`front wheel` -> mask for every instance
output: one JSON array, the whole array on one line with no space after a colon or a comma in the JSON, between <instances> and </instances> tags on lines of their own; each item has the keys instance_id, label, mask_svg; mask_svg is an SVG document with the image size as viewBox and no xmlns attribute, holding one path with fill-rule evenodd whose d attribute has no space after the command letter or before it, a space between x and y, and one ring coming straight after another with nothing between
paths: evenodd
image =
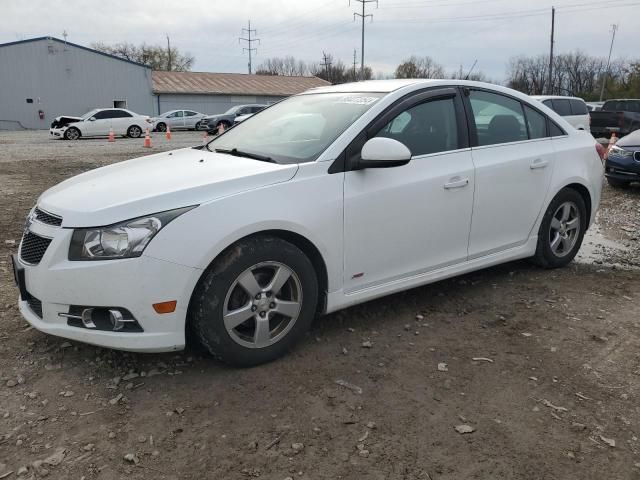
<instances>
[{"instance_id":1,"label":"front wheel","mask_svg":"<svg viewBox=\"0 0 640 480\"><path fill-rule=\"evenodd\" d=\"M127 136L131 138L139 138L142 134L142 130L139 126L135 125L133 125L128 128L127 132Z\"/></svg>"},{"instance_id":2,"label":"front wheel","mask_svg":"<svg viewBox=\"0 0 640 480\"><path fill-rule=\"evenodd\" d=\"M567 188L558 193L548 207L542 220L538 234L538 241L535 255L532 260L538 265L544 268L556 268L565 266L572 261L581 246L588 222L585 202L581 195L575 190Z\"/></svg>"},{"instance_id":3,"label":"front wheel","mask_svg":"<svg viewBox=\"0 0 640 480\"><path fill-rule=\"evenodd\" d=\"M167 127L165 123L158 123L156 127L156 131L161 132L165 132L167 129Z\"/></svg>"},{"instance_id":4,"label":"front wheel","mask_svg":"<svg viewBox=\"0 0 640 480\"><path fill-rule=\"evenodd\" d=\"M77 140L79 139L81 135L80 131L77 128L73 127L69 127L64 133L64 138L68 140Z\"/></svg>"},{"instance_id":5,"label":"front wheel","mask_svg":"<svg viewBox=\"0 0 640 480\"><path fill-rule=\"evenodd\" d=\"M318 282L315 270L309 258L296 246L277 237L258 236L240 241L221 255L204 274L194 292L189 310L189 325L201 345L213 355L228 364L239 366L251 366L269 362L287 353L307 331L315 315L318 298Z\"/></svg>"}]
</instances>

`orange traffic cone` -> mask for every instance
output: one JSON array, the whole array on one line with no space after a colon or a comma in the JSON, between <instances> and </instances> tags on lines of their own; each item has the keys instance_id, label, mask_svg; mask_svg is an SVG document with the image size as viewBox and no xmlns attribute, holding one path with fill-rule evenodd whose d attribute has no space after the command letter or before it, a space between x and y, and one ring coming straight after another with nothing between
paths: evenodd
<instances>
[{"instance_id":1,"label":"orange traffic cone","mask_svg":"<svg viewBox=\"0 0 640 480\"><path fill-rule=\"evenodd\" d=\"M115 134L112 127L110 129L108 137L108 142L115 142Z\"/></svg>"},{"instance_id":2,"label":"orange traffic cone","mask_svg":"<svg viewBox=\"0 0 640 480\"><path fill-rule=\"evenodd\" d=\"M145 135L144 142L143 146L146 148L150 148L152 147L151 138L149 133L149 129L147 127Z\"/></svg>"},{"instance_id":3,"label":"orange traffic cone","mask_svg":"<svg viewBox=\"0 0 640 480\"><path fill-rule=\"evenodd\" d=\"M615 132L613 132L610 138L609 142L609 146L615 145L617 143L618 139Z\"/></svg>"},{"instance_id":4,"label":"orange traffic cone","mask_svg":"<svg viewBox=\"0 0 640 480\"><path fill-rule=\"evenodd\" d=\"M171 140L171 133L170 128L167 124L166 135L166 140Z\"/></svg>"},{"instance_id":5,"label":"orange traffic cone","mask_svg":"<svg viewBox=\"0 0 640 480\"><path fill-rule=\"evenodd\" d=\"M206 130L203 135L203 144L206 144L208 141L208 133Z\"/></svg>"},{"instance_id":6,"label":"orange traffic cone","mask_svg":"<svg viewBox=\"0 0 640 480\"><path fill-rule=\"evenodd\" d=\"M225 130L224 123L220 123L218 127L218 135L221 135Z\"/></svg>"}]
</instances>

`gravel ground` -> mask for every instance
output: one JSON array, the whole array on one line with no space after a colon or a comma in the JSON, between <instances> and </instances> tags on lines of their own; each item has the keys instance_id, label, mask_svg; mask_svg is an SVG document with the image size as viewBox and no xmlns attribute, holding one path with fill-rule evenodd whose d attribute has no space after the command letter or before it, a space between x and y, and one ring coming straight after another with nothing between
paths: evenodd
<instances>
[{"instance_id":1,"label":"gravel ground","mask_svg":"<svg viewBox=\"0 0 640 480\"><path fill-rule=\"evenodd\" d=\"M640 188L618 191L606 187L597 225L589 234L579 259L566 269L547 271L516 262L394 295L318 319L306 340L288 357L263 367L233 370L191 350L180 354L142 355L110 351L50 337L33 330L19 317L7 255L16 251L26 214L41 191L76 173L149 152L139 140L85 140L70 142L48 140L46 132L0 132L0 478L151 479L456 479L640 479L639 341L640 295ZM171 142L155 134L153 152L201 143L201 133L175 133Z\"/></svg>"}]
</instances>

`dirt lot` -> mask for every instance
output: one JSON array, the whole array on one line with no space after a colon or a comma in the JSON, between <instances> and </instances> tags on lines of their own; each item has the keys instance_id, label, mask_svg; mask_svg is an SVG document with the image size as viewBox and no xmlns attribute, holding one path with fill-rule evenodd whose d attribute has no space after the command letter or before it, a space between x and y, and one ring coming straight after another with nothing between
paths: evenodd
<instances>
[{"instance_id":1,"label":"dirt lot","mask_svg":"<svg viewBox=\"0 0 640 480\"><path fill-rule=\"evenodd\" d=\"M545 271L517 262L399 294L318 319L312 332L297 350L279 362L247 370L230 369L196 353L140 355L105 350L46 336L30 328L19 315L7 255L16 251L25 217L40 192L75 173L145 153L141 140L50 142L45 132L0 134L0 478L111 479L423 479L640 479L640 254L640 187L618 192L606 187L598 224L586 241L581 260L562 270ZM200 133L175 133L171 144L156 134L154 151L201 143ZM470 426L472 433L457 433L460 425Z\"/></svg>"}]
</instances>

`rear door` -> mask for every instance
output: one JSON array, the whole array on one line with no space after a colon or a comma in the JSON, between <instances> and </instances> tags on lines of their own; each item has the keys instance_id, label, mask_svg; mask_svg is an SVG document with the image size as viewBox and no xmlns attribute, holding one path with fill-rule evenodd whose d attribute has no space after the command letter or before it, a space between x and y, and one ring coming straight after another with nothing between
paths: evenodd
<instances>
[{"instance_id":1,"label":"rear door","mask_svg":"<svg viewBox=\"0 0 640 480\"><path fill-rule=\"evenodd\" d=\"M549 187L555 156L553 146L548 131L546 115L512 97L481 89L469 89L466 100L469 122L472 127L472 155L476 170L473 215L469 246L469 259L475 258L523 245L529 237L533 226L542 208L544 199Z\"/></svg>"},{"instance_id":2,"label":"rear door","mask_svg":"<svg viewBox=\"0 0 640 480\"><path fill-rule=\"evenodd\" d=\"M193 129L198 121L198 116L197 112L191 111L184 111L184 127L188 129Z\"/></svg>"},{"instance_id":3,"label":"rear door","mask_svg":"<svg viewBox=\"0 0 640 480\"><path fill-rule=\"evenodd\" d=\"M133 115L125 110L113 110L112 116L112 120L111 124L115 134L120 135L126 135L128 129L133 123Z\"/></svg>"}]
</instances>

